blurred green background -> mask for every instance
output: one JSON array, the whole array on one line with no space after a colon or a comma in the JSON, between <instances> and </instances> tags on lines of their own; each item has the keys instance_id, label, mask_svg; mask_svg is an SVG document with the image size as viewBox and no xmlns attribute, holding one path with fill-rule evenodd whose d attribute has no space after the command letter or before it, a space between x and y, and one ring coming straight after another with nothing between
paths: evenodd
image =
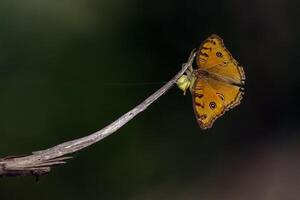
<instances>
[{"instance_id":1,"label":"blurred green background","mask_svg":"<svg viewBox=\"0 0 300 200\"><path fill-rule=\"evenodd\" d=\"M132 108L158 89L162 85L128 85L128 83L141 83L167 81L179 71L192 49L198 47L202 41L212 33L220 35L234 56L244 67L246 74L246 91L242 104L216 121L212 129L203 132L198 126L194 116L191 97L174 88L116 133L93 146L78 153L67 165L55 168L49 175L42 177L37 184L33 177L0 178L0 200L29 199L59 200L64 199L119 199L142 200L164 199L181 200L192 199L219 200L247 199L252 200L300 199L300 162L299 93L300 85L299 34L299 1L269 0L240 1L236 0L219 1L199 0L189 1L171 0L162 1L120 0L1 0L0 7L0 157L22 154L47 148L62 142L84 136L100 129Z\"/></svg>"}]
</instances>

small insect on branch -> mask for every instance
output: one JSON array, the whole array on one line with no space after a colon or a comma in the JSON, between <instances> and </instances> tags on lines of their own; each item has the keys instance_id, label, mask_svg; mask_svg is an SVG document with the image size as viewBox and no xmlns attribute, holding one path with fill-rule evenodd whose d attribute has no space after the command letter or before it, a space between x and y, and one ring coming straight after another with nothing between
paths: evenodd
<instances>
[{"instance_id":1,"label":"small insect on branch","mask_svg":"<svg viewBox=\"0 0 300 200\"><path fill-rule=\"evenodd\" d=\"M193 50L187 62L188 63L183 64L182 69L168 82L157 91L150 96L145 100L134 108L110 124L102 129L90 135L77 139L65 142L48 149L34 152L30 155L24 156L11 156L3 158L0 158L0 177L9 176L38 176L46 174L50 172L52 166L61 165L66 163L68 159L73 158L65 155L76 152L93 144L101 140L115 132L120 128L127 123L132 119L138 114L146 109L150 105L169 90L176 82L179 77L183 75L187 68L191 66L196 55Z\"/></svg>"}]
</instances>

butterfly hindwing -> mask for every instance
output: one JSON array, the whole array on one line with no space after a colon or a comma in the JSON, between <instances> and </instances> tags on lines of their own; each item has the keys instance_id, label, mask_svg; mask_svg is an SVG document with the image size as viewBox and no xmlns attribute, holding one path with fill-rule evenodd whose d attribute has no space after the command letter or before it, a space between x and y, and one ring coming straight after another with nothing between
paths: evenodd
<instances>
[{"instance_id":1,"label":"butterfly hindwing","mask_svg":"<svg viewBox=\"0 0 300 200\"><path fill-rule=\"evenodd\" d=\"M242 93L243 90L244 89L239 86L228 84L228 83L212 79L207 79L207 83L215 92L218 97L219 98L223 101L225 109L225 111L230 109L240 104L242 98L243 92Z\"/></svg>"},{"instance_id":2,"label":"butterfly hindwing","mask_svg":"<svg viewBox=\"0 0 300 200\"><path fill-rule=\"evenodd\" d=\"M211 79L205 78L198 78L195 82L192 91L194 110L198 123L202 129L210 128L216 119L224 114L224 112L233 107L239 104L242 97L242 92L240 91L240 87L232 85L219 81Z\"/></svg>"},{"instance_id":3,"label":"butterfly hindwing","mask_svg":"<svg viewBox=\"0 0 300 200\"><path fill-rule=\"evenodd\" d=\"M193 90L193 103L195 115L198 122L198 123L202 129L210 128L217 117L222 115L222 113L224 110L224 106L223 101L219 98L214 90L208 83L206 79L202 79L198 78L195 82Z\"/></svg>"}]
</instances>

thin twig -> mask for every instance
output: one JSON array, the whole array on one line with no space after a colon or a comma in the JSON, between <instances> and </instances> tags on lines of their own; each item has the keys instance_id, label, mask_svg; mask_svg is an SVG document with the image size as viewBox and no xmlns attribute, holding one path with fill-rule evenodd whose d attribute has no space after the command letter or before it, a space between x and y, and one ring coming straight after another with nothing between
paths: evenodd
<instances>
[{"instance_id":1,"label":"thin twig","mask_svg":"<svg viewBox=\"0 0 300 200\"><path fill-rule=\"evenodd\" d=\"M37 176L45 174L50 172L52 166L64 164L67 162L65 161L72 157L61 157L68 154L76 152L93 144L101 140L115 132L124 125L132 119L138 114L146 109L150 105L169 90L176 82L179 77L182 76L189 66L191 66L195 56L195 52L192 52L189 58L187 63L183 64L182 68L173 78L157 91L137 106L122 116L118 119L102 129L88 136L77 139L60 144L48 149L40 151L33 152L32 155L24 156L13 156L7 157L0 159L0 176Z\"/></svg>"}]
</instances>

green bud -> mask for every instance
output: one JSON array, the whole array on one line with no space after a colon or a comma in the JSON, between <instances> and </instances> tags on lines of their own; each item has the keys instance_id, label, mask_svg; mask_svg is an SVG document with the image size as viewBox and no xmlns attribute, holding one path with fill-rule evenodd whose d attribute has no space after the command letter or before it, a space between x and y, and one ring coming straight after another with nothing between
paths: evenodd
<instances>
[{"instance_id":1,"label":"green bud","mask_svg":"<svg viewBox=\"0 0 300 200\"><path fill-rule=\"evenodd\" d=\"M181 89L184 93L185 94L187 89L190 87L191 82L187 75L182 75L176 82L177 85L179 89Z\"/></svg>"}]
</instances>

